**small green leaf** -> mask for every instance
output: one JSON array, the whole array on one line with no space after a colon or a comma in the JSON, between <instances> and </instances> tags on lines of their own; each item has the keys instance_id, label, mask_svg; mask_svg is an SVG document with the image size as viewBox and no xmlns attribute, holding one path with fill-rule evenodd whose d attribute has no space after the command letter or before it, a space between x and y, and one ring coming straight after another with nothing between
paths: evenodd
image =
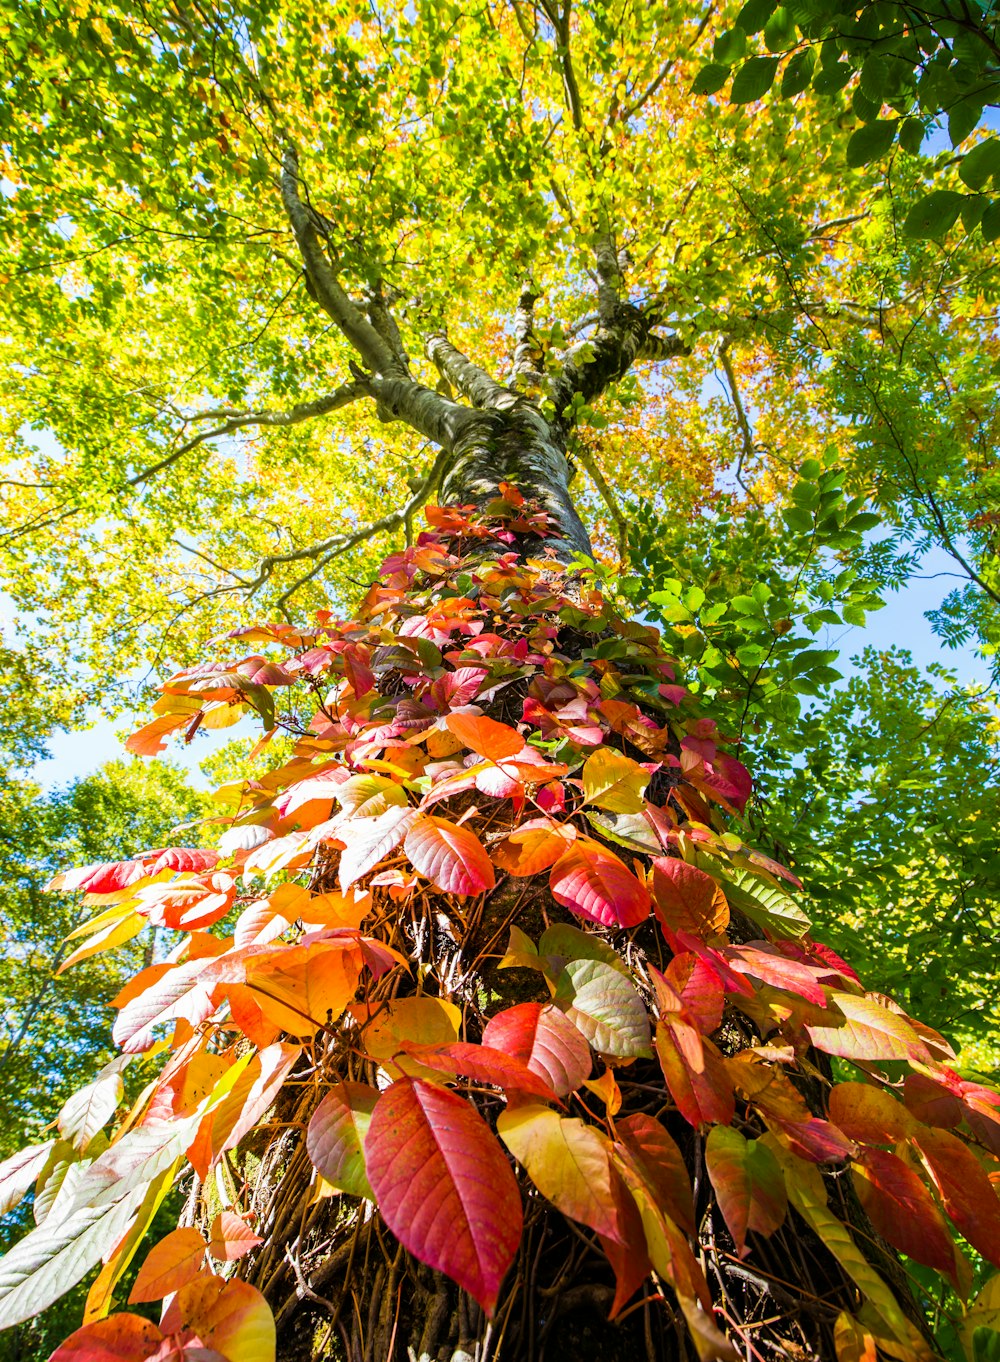
<instances>
[{"instance_id":1,"label":"small green leaf","mask_svg":"<svg viewBox=\"0 0 1000 1362\"><path fill-rule=\"evenodd\" d=\"M746 52L746 34L742 28L733 28L721 34L715 41L713 48L713 59L715 63L730 66L744 57Z\"/></svg>"},{"instance_id":2,"label":"small green leaf","mask_svg":"<svg viewBox=\"0 0 1000 1362\"><path fill-rule=\"evenodd\" d=\"M729 79L730 71L729 67L713 63L705 66L699 72L692 83L691 92L696 95L706 95L714 93L721 89Z\"/></svg>"},{"instance_id":3,"label":"small green leaf","mask_svg":"<svg viewBox=\"0 0 1000 1362\"><path fill-rule=\"evenodd\" d=\"M853 134L847 145L846 158L848 166L856 168L867 165L885 155L893 144L898 126L899 120L880 120L864 125Z\"/></svg>"},{"instance_id":4,"label":"small green leaf","mask_svg":"<svg viewBox=\"0 0 1000 1362\"><path fill-rule=\"evenodd\" d=\"M959 176L966 186L976 192L983 190L991 178L1000 173L1000 139L990 138L977 144L963 159L959 168Z\"/></svg>"},{"instance_id":5,"label":"small green leaf","mask_svg":"<svg viewBox=\"0 0 1000 1362\"><path fill-rule=\"evenodd\" d=\"M984 211L980 223L980 228L985 239L989 241L997 240L1000 236L1000 200L993 200Z\"/></svg>"},{"instance_id":6,"label":"small green leaf","mask_svg":"<svg viewBox=\"0 0 1000 1362\"><path fill-rule=\"evenodd\" d=\"M955 224L961 211L964 195L954 190L935 190L925 196L914 205L908 213L903 226L904 234L910 237L930 239L945 235Z\"/></svg>"},{"instance_id":7,"label":"small green leaf","mask_svg":"<svg viewBox=\"0 0 1000 1362\"><path fill-rule=\"evenodd\" d=\"M899 133L899 142L902 149L911 155L919 155L925 134L924 124L920 118L910 117L903 120Z\"/></svg>"},{"instance_id":8,"label":"small green leaf","mask_svg":"<svg viewBox=\"0 0 1000 1362\"><path fill-rule=\"evenodd\" d=\"M778 6L768 20L764 28L764 42L769 52L777 53L785 50L794 39L795 31L795 23L789 10L783 6Z\"/></svg>"},{"instance_id":9,"label":"small green leaf","mask_svg":"<svg viewBox=\"0 0 1000 1362\"><path fill-rule=\"evenodd\" d=\"M972 100L965 100L949 109L948 118L948 126L949 136L953 147L958 146L978 125L983 115L983 104Z\"/></svg>"},{"instance_id":10,"label":"small green leaf","mask_svg":"<svg viewBox=\"0 0 1000 1362\"><path fill-rule=\"evenodd\" d=\"M866 58L861 68L859 79L860 87L864 95L876 105L881 106L885 101L891 89L891 75L888 63L881 55L874 53Z\"/></svg>"},{"instance_id":11,"label":"small green leaf","mask_svg":"<svg viewBox=\"0 0 1000 1362\"><path fill-rule=\"evenodd\" d=\"M781 88L782 97L789 98L802 92L809 86L815 66L815 54L810 48L795 54L788 62L783 73Z\"/></svg>"},{"instance_id":12,"label":"small green leaf","mask_svg":"<svg viewBox=\"0 0 1000 1362\"><path fill-rule=\"evenodd\" d=\"M772 86L777 69L778 57L753 57L744 63L737 72L734 79L729 102L739 104L749 103L762 98Z\"/></svg>"},{"instance_id":13,"label":"small green leaf","mask_svg":"<svg viewBox=\"0 0 1000 1362\"><path fill-rule=\"evenodd\" d=\"M775 0L747 0L736 19L736 24L749 36L762 30L776 7Z\"/></svg>"}]
</instances>

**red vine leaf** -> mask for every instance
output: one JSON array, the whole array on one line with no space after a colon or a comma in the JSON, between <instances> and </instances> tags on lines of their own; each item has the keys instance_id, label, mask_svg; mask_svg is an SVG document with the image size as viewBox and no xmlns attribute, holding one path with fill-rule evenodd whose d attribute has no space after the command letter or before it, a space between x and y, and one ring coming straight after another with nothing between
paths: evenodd
<instances>
[{"instance_id":1,"label":"red vine leaf","mask_svg":"<svg viewBox=\"0 0 1000 1362\"><path fill-rule=\"evenodd\" d=\"M670 932L686 931L702 939L717 936L729 923L729 906L722 891L713 878L703 871L676 857L657 857L652 860L653 871L651 883L655 913L662 925Z\"/></svg>"},{"instance_id":2,"label":"red vine leaf","mask_svg":"<svg viewBox=\"0 0 1000 1362\"><path fill-rule=\"evenodd\" d=\"M917 1174L895 1154L882 1149L868 1148L861 1151L852 1165L858 1196L876 1231L900 1251L948 1277L959 1290L955 1247L944 1221L929 1192Z\"/></svg>"},{"instance_id":3,"label":"red vine leaf","mask_svg":"<svg viewBox=\"0 0 1000 1362\"><path fill-rule=\"evenodd\" d=\"M489 891L496 885L493 866L482 844L472 831L441 818L424 816L406 833L404 851L416 870L444 892L462 896L473 895Z\"/></svg>"},{"instance_id":4,"label":"red vine leaf","mask_svg":"<svg viewBox=\"0 0 1000 1362\"><path fill-rule=\"evenodd\" d=\"M434 1084L404 1078L389 1086L375 1108L364 1146L368 1173L383 1218L404 1247L422 1261L447 1274L492 1314L504 1275L512 1263L520 1240L522 1221L520 1193L510 1165L485 1122L467 1101Z\"/></svg>"},{"instance_id":5,"label":"red vine leaf","mask_svg":"<svg viewBox=\"0 0 1000 1362\"><path fill-rule=\"evenodd\" d=\"M48 1362L142 1362L155 1354L163 1338L160 1329L150 1321L131 1313L120 1313L84 1326L72 1333L52 1354Z\"/></svg>"},{"instance_id":6,"label":"red vine leaf","mask_svg":"<svg viewBox=\"0 0 1000 1362\"><path fill-rule=\"evenodd\" d=\"M241 1216L231 1211L224 1210L217 1214L211 1225L208 1249L212 1257L223 1262L237 1260L265 1241L258 1236Z\"/></svg>"},{"instance_id":7,"label":"red vine leaf","mask_svg":"<svg viewBox=\"0 0 1000 1362\"><path fill-rule=\"evenodd\" d=\"M781 1167L768 1147L756 1140L746 1140L740 1132L731 1127L715 1126L709 1133L705 1148L706 1166L724 1218L735 1242L738 1254L741 1258L747 1255L746 1235L749 1230L768 1237L784 1222L787 1212L787 1195Z\"/></svg>"},{"instance_id":8,"label":"red vine leaf","mask_svg":"<svg viewBox=\"0 0 1000 1362\"><path fill-rule=\"evenodd\" d=\"M981 1254L996 1266L1000 1267L1000 1199L986 1171L973 1153L960 1139L944 1130L920 1128L912 1137L946 1212L969 1243Z\"/></svg>"},{"instance_id":9,"label":"red vine leaf","mask_svg":"<svg viewBox=\"0 0 1000 1362\"><path fill-rule=\"evenodd\" d=\"M577 1089L589 1076L593 1064L590 1049L582 1034L556 1006L530 1002L517 1005L494 1016L488 1023L483 1033L483 1043L522 1060L530 1070L541 1076L558 1096L565 1096Z\"/></svg>"},{"instance_id":10,"label":"red vine leaf","mask_svg":"<svg viewBox=\"0 0 1000 1362\"><path fill-rule=\"evenodd\" d=\"M404 1042L403 1053L414 1056L423 1066L451 1075L459 1074L479 1083L484 1083L499 1087L506 1092L519 1092L555 1102L556 1096L549 1082L533 1070L519 1057L487 1045L457 1041L441 1045L422 1045Z\"/></svg>"},{"instance_id":11,"label":"red vine leaf","mask_svg":"<svg viewBox=\"0 0 1000 1362\"><path fill-rule=\"evenodd\" d=\"M625 1157L649 1189L656 1204L687 1233L693 1235L696 1228L692 1185L683 1154L661 1123L646 1113L637 1113L616 1122L617 1147L620 1157Z\"/></svg>"},{"instance_id":12,"label":"red vine leaf","mask_svg":"<svg viewBox=\"0 0 1000 1362\"><path fill-rule=\"evenodd\" d=\"M579 837L551 868L549 884L555 900L583 917L609 927L620 928L635 926L650 914L650 898L646 889L617 856L599 843L589 838Z\"/></svg>"}]
</instances>

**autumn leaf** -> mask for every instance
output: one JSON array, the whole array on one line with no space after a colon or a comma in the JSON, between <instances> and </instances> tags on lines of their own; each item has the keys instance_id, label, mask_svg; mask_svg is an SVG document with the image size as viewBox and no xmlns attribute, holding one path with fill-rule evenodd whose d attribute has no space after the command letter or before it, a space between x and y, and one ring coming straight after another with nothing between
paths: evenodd
<instances>
[{"instance_id":1,"label":"autumn leaf","mask_svg":"<svg viewBox=\"0 0 1000 1362\"><path fill-rule=\"evenodd\" d=\"M706 1166L718 1199L723 1216L735 1242L738 1255L742 1258L749 1252L746 1241L748 1230L768 1237L784 1222L787 1211L787 1197L782 1170L770 1150L757 1140L748 1140L735 1128L718 1125L710 1129L705 1149Z\"/></svg>"},{"instance_id":2,"label":"autumn leaf","mask_svg":"<svg viewBox=\"0 0 1000 1362\"><path fill-rule=\"evenodd\" d=\"M424 816L409 829L404 842L404 851L416 869L444 892L464 896L488 892L495 884L493 866L482 844L472 831L441 818Z\"/></svg>"},{"instance_id":3,"label":"autumn leaf","mask_svg":"<svg viewBox=\"0 0 1000 1362\"><path fill-rule=\"evenodd\" d=\"M368 1175L382 1215L390 1229L412 1254L436 1269L445 1272L492 1314L503 1279L513 1260L520 1240L522 1219L520 1194L510 1166L487 1125L467 1101L436 1085L404 1078L391 1085L376 1104L364 1145Z\"/></svg>"},{"instance_id":4,"label":"autumn leaf","mask_svg":"<svg viewBox=\"0 0 1000 1362\"><path fill-rule=\"evenodd\" d=\"M635 926L650 914L650 898L645 888L616 855L591 838L579 837L551 868L549 883L554 899L580 916L607 926L621 928Z\"/></svg>"},{"instance_id":5,"label":"autumn leaf","mask_svg":"<svg viewBox=\"0 0 1000 1362\"><path fill-rule=\"evenodd\" d=\"M577 1089L591 1073L592 1061L590 1049L583 1035L556 1006L529 1002L504 1010L491 1018L483 1032L483 1044L519 1058L549 1085L558 1097L566 1096Z\"/></svg>"},{"instance_id":6,"label":"autumn leaf","mask_svg":"<svg viewBox=\"0 0 1000 1362\"><path fill-rule=\"evenodd\" d=\"M365 1170L364 1143L374 1109L380 1095L377 1089L361 1084L349 1082L334 1085L328 1091L312 1116L307 1130L306 1147L312 1164L325 1180L338 1190L354 1195L375 1199Z\"/></svg>"},{"instance_id":7,"label":"autumn leaf","mask_svg":"<svg viewBox=\"0 0 1000 1362\"><path fill-rule=\"evenodd\" d=\"M159 1300L175 1292L198 1275L203 1270L207 1245L199 1230L192 1228L179 1228L169 1234L150 1250L139 1271L129 1297L129 1305Z\"/></svg>"}]
</instances>

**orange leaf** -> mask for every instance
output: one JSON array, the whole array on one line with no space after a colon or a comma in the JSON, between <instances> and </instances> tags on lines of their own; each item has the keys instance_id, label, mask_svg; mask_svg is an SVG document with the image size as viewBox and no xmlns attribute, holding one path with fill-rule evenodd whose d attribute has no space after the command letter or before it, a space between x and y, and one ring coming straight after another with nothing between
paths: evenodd
<instances>
[{"instance_id":1,"label":"orange leaf","mask_svg":"<svg viewBox=\"0 0 1000 1362\"><path fill-rule=\"evenodd\" d=\"M232 1261L241 1257L263 1242L262 1238L254 1233L250 1227L242 1217L231 1211L221 1211L212 1222L208 1251L218 1261Z\"/></svg>"},{"instance_id":2,"label":"orange leaf","mask_svg":"<svg viewBox=\"0 0 1000 1362\"><path fill-rule=\"evenodd\" d=\"M199 1275L203 1269L206 1244L200 1232L192 1227L175 1229L150 1250L139 1272L129 1297L129 1304L160 1300L178 1290Z\"/></svg>"},{"instance_id":3,"label":"orange leaf","mask_svg":"<svg viewBox=\"0 0 1000 1362\"><path fill-rule=\"evenodd\" d=\"M521 752L525 745L525 739L508 725L493 720L486 716L454 713L448 716L445 722L450 730L465 746L488 760L499 761Z\"/></svg>"}]
</instances>

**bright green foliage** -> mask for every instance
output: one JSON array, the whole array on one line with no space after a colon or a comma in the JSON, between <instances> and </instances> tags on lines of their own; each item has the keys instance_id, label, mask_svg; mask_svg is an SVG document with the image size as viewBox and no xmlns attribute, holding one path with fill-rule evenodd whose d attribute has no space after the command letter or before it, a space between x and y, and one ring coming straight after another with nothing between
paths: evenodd
<instances>
[{"instance_id":1,"label":"bright green foliage","mask_svg":"<svg viewBox=\"0 0 1000 1362\"><path fill-rule=\"evenodd\" d=\"M944 120L953 149L962 147L984 120L984 113L1000 106L998 26L995 6L962 0L897 7L870 0L807 0L797 5L783 5L774 0L748 0L735 15L732 27L715 38L712 62L694 78L692 93L704 95L724 90L732 77L728 98L737 105L762 99L774 86L778 99L792 99L811 89L813 96L848 108L857 125L846 146L847 166L859 167L881 160L896 146L912 156L919 153L927 131ZM968 230L980 224L987 240L1000 236L1000 200L990 198L1000 172L1000 142L991 137L960 159L959 175L970 193L938 188L911 209L903 230L912 237L940 237L948 232L961 214Z\"/></svg>"},{"instance_id":2,"label":"bright green foliage","mask_svg":"<svg viewBox=\"0 0 1000 1362\"><path fill-rule=\"evenodd\" d=\"M879 518L863 510L863 498L851 498L843 491L844 471L814 459L803 465L781 512L753 506L743 512L734 497L719 497L714 508L689 525L646 508L635 508L629 544L633 573L617 584L635 607L646 601L666 632L667 646L690 665L685 681L709 701L723 731L750 742L762 730L789 755L796 750L795 727L805 697L821 697L841 675L833 667L838 651L823 645L828 629L864 623L868 612L882 606L875 583L864 578L855 565L863 552L864 536Z\"/></svg>"},{"instance_id":3,"label":"bright green foliage","mask_svg":"<svg viewBox=\"0 0 1000 1362\"><path fill-rule=\"evenodd\" d=\"M107 1003L122 979L140 967L148 942L85 962L58 980L52 974L69 950L63 940L81 918L76 898L44 894L43 885L72 858L82 864L118 858L137 846L158 846L172 827L195 816L202 802L176 767L161 762L112 762L98 773L46 796L28 781L0 778L0 891L3 905L0 944L0 996L4 1000L0 1041L0 1101L5 1117L0 1133L0 1158L40 1138L40 1131L70 1093L78 1089L113 1052Z\"/></svg>"},{"instance_id":4,"label":"bright green foliage","mask_svg":"<svg viewBox=\"0 0 1000 1362\"><path fill-rule=\"evenodd\" d=\"M834 946L853 955L865 954L871 981L962 1045L964 1063L990 1068L1000 1065L1000 1030L996 1010L996 948L1000 869L996 830L1000 823L1000 717L989 699L963 687L955 676L934 665L924 675L902 651L877 652L869 647L862 656L860 672L798 724L793 745L800 755L793 763L779 753L785 735L775 732L757 756L761 783L759 816L777 845L787 850L811 897L810 911Z\"/></svg>"}]
</instances>

